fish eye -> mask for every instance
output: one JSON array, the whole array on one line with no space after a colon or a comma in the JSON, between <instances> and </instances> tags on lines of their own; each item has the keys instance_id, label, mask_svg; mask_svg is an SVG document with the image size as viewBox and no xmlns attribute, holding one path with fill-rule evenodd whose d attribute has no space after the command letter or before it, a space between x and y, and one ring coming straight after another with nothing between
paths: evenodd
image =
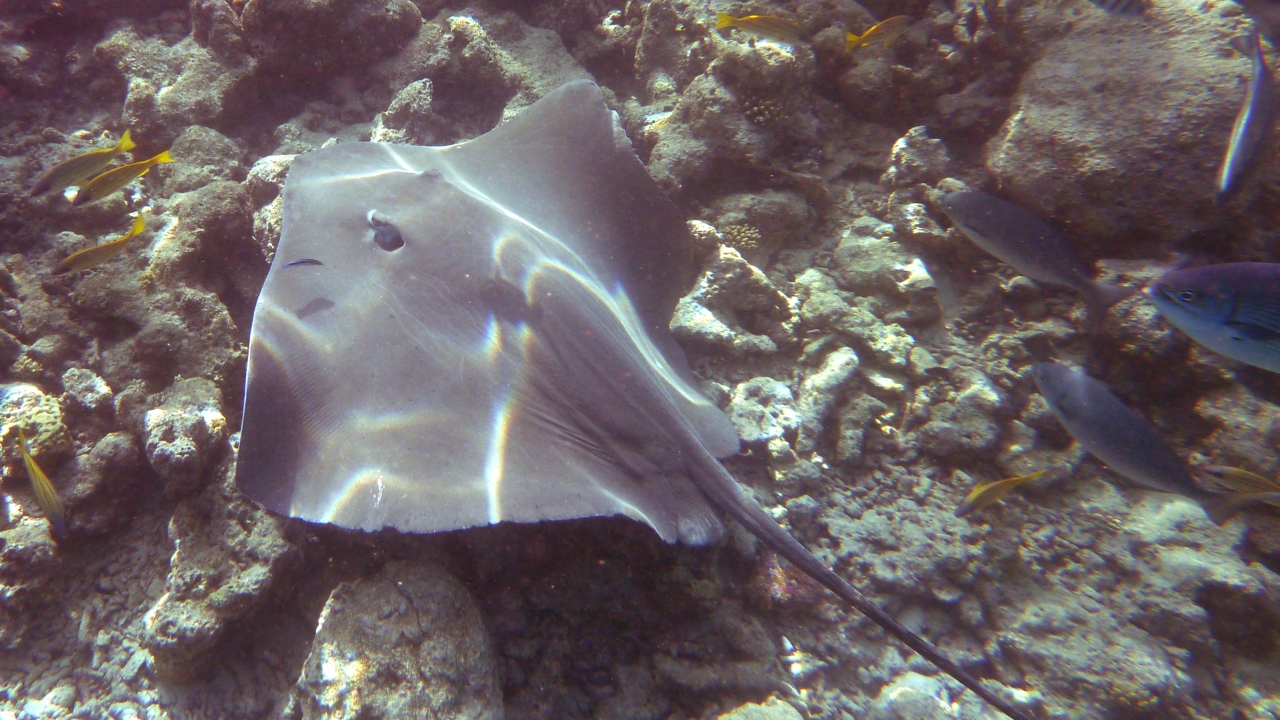
<instances>
[{"instance_id":1,"label":"fish eye","mask_svg":"<svg viewBox=\"0 0 1280 720\"><path fill-rule=\"evenodd\" d=\"M373 239L380 248L389 252L397 250L406 244L399 231L387 216L376 210L370 210L367 216L367 220L374 231Z\"/></svg>"},{"instance_id":2,"label":"fish eye","mask_svg":"<svg viewBox=\"0 0 1280 720\"><path fill-rule=\"evenodd\" d=\"M1184 290L1176 294L1179 300L1185 303L1196 303L1199 299L1199 295L1197 292L1190 290Z\"/></svg>"}]
</instances>

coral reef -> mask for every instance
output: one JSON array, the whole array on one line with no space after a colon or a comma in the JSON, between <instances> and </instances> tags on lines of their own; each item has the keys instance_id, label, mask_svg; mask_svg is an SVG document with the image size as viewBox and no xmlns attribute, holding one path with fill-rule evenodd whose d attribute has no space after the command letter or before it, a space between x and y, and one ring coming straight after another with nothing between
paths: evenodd
<instances>
[{"instance_id":1,"label":"coral reef","mask_svg":"<svg viewBox=\"0 0 1280 720\"><path fill-rule=\"evenodd\" d=\"M639 525L617 518L477 529L429 537L347 532L272 516L239 496L232 483L251 314L281 232L284 182L296 155L335 142L455 143L489 131L568 79L595 78L648 170L689 220L699 267L670 324L706 394L732 417L743 448L725 464L770 515L844 577L1034 717L1274 717L1279 711L1280 523L1265 505L1217 527L1193 501L1131 488L1073 443L1031 381L1030 365L1051 358L1083 365L1152 422L1194 469L1225 464L1272 478L1280 471L1280 387L1271 375L1210 354L1168 325L1140 294L1093 323L1075 294L1025 278L973 245L936 205L938 194L970 188L999 193L1062 226L1099 280L1138 286L1159 276L1172 259L1276 260L1276 159L1264 156L1240 195L1216 204L1211 190L1250 67L1229 44L1252 20L1275 27L1274 11L1254 2L1150 2L1140 16L1109 13L1089 2L908 4L827 0L700 4L681 0L510 2L502 0L196 0L14 4L0 22L0 410L0 718L273 718L423 715L522 720L790 719L988 717L991 711L735 527L711 548L668 547ZM63 193L29 196L36 177L59 162L113 144L127 128L139 144L132 161L169 149L175 158L104 199L74 207ZM53 536L16 446L19 426L66 507L67 535ZM63 257L123 233L140 213L147 230L112 261L82 273L51 275ZM716 12L784 15L805 29L796 43L714 28ZM1049 474L964 519L952 514L972 485L1043 470ZM845 37L901 12L914 22L896 42L846 50Z\"/></svg>"},{"instance_id":2,"label":"coral reef","mask_svg":"<svg viewBox=\"0 0 1280 720\"><path fill-rule=\"evenodd\" d=\"M502 717L502 704L494 653L487 637L478 608L459 582L439 567L398 562L388 564L377 577L343 584L334 590L320 616L313 646L298 682L298 703L303 718L422 717L486 720Z\"/></svg>"}]
</instances>

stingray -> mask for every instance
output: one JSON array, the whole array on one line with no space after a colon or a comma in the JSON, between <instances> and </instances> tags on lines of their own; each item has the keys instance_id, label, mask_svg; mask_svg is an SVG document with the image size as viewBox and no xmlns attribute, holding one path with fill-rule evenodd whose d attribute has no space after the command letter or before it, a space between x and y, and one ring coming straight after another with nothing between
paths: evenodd
<instances>
[{"instance_id":1,"label":"stingray","mask_svg":"<svg viewBox=\"0 0 1280 720\"><path fill-rule=\"evenodd\" d=\"M622 515L647 523L666 541L702 545L722 536L722 512L935 665L1011 717L1023 717L924 639L909 631L827 567L766 514L717 460L740 450L734 426L696 387L686 359L667 328L675 306L698 272L684 219L649 176L594 83L579 80L553 91L511 121L476 139L443 148L349 142L306 153L295 160L284 184L282 235L253 317L236 482L245 495L276 513L350 528L428 533L501 523Z\"/></svg>"}]
</instances>

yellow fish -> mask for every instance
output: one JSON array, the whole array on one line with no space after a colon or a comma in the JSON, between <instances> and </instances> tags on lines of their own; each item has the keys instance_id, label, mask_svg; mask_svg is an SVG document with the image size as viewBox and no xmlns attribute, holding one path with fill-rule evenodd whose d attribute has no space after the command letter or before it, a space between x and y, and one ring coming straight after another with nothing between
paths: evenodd
<instances>
[{"instance_id":1,"label":"yellow fish","mask_svg":"<svg viewBox=\"0 0 1280 720\"><path fill-rule=\"evenodd\" d=\"M121 253L129 240L145 232L145 217L140 212L130 231L126 234L115 240L79 251L63 259L53 270L53 275L58 275L86 270L106 262Z\"/></svg>"},{"instance_id":2,"label":"yellow fish","mask_svg":"<svg viewBox=\"0 0 1280 720\"><path fill-rule=\"evenodd\" d=\"M107 196L126 185L133 180L144 175L157 164L173 162L170 152L167 150L147 160L126 165L110 170L95 177L86 184L80 187L71 204L78 205L97 200Z\"/></svg>"},{"instance_id":3,"label":"yellow fish","mask_svg":"<svg viewBox=\"0 0 1280 720\"><path fill-rule=\"evenodd\" d=\"M751 15L743 17L736 17L723 13L717 13L716 30L734 27L773 40L792 43L803 37L805 33L804 28L794 21L783 17L767 15Z\"/></svg>"},{"instance_id":4,"label":"yellow fish","mask_svg":"<svg viewBox=\"0 0 1280 720\"><path fill-rule=\"evenodd\" d=\"M1246 470L1223 466L1210 466L1201 469L1211 475L1221 484L1236 492L1245 494L1262 493L1273 493L1280 492L1280 482L1269 480ZM1280 502L1269 500L1263 501L1274 506L1280 506Z\"/></svg>"},{"instance_id":5,"label":"yellow fish","mask_svg":"<svg viewBox=\"0 0 1280 720\"><path fill-rule=\"evenodd\" d=\"M136 145L131 138L130 131L126 130L118 142L112 147L83 154L60 163L44 173L39 177L29 193L33 197L52 191L60 191L69 186L76 185L86 179L102 172L120 153L133 149Z\"/></svg>"},{"instance_id":6,"label":"yellow fish","mask_svg":"<svg viewBox=\"0 0 1280 720\"><path fill-rule=\"evenodd\" d=\"M986 483L978 483L955 511L955 517L962 517L972 512L986 507L999 501L1012 489L1022 484L1039 478L1046 474L1048 470L1042 470L1027 475Z\"/></svg>"},{"instance_id":7,"label":"yellow fish","mask_svg":"<svg viewBox=\"0 0 1280 720\"><path fill-rule=\"evenodd\" d=\"M850 51L861 46L868 46L878 42L888 45L892 43L906 31L913 22L913 18L903 15L899 15L887 19L873 26L860 36L850 32L846 32L846 49Z\"/></svg>"},{"instance_id":8,"label":"yellow fish","mask_svg":"<svg viewBox=\"0 0 1280 720\"><path fill-rule=\"evenodd\" d=\"M62 536L66 534L65 514L63 505L52 483L44 472L39 468L30 452L23 430L19 426L18 430L22 456L38 502L46 517L52 525L55 536Z\"/></svg>"}]
</instances>

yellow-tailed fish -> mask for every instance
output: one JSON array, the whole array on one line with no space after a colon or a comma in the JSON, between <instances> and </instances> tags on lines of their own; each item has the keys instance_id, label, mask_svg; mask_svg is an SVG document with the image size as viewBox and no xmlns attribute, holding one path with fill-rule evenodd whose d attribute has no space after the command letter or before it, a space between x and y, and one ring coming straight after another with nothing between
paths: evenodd
<instances>
[{"instance_id":1,"label":"yellow-tailed fish","mask_svg":"<svg viewBox=\"0 0 1280 720\"><path fill-rule=\"evenodd\" d=\"M1048 470L1042 470L1024 476L1020 476L987 483L980 483L975 486L956 510L955 517L962 517L972 512L986 507L999 501L1011 490L1020 485L1037 479L1046 474Z\"/></svg>"},{"instance_id":2,"label":"yellow-tailed fish","mask_svg":"<svg viewBox=\"0 0 1280 720\"><path fill-rule=\"evenodd\" d=\"M167 150L147 160L126 165L110 170L95 177L79 189L71 204L79 205L100 199L107 196L123 187L133 180L144 175L157 164L173 162L170 152Z\"/></svg>"},{"instance_id":3,"label":"yellow-tailed fish","mask_svg":"<svg viewBox=\"0 0 1280 720\"><path fill-rule=\"evenodd\" d=\"M1280 492L1280 482L1269 480L1263 477L1242 469L1224 466L1209 466L1202 469L1222 485L1236 492L1243 493L1273 493ZM1274 506L1280 506L1280 501L1264 501Z\"/></svg>"},{"instance_id":4,"label":"yellow-tailed fish","mask_svg":"<svg viewBox=\"0 0 1280 720\"><path fill-rule=\"evenodd\" d=\"M52 483L44 472L39 468L30 452L23 430L19 427L18 431L23 459L38 502L54 530L54 535L63 536L66 532L65 514L63 505Z\"/></svg>"},{"instance_id":5,"label":"yellow-tailed fish","mask_svg":"<svg viewBox=\"0 0 1280 720\"><path fill-rule=\"evenodd\" d=\"M145 231L145 216L140 212L129 232L115 240L79 251L65 258L55 268L52 274L57 275L86 270L99 265L115 257L123 251L127 242Z\"/></svg>"},{"instance_id":6,"label":"yellow-tailed fish","mask_svg":"<svg viewBox=\"0 0 1280 720\"><path fill-rule=\"evenodd\" d=\"M130 131L126 130L117 143L109 148L88 152L60 163L44 173L38 178L30 193L33 197L52 191L59 191L100 173L121 153L137 147L131 138Z\"/></svg>"},{"instance_id":7,"label":"yellow-tailed fish","mask_svg":"<svg viewBox=\"0 0 1280 720\"><path fill-rule=\"evenodd\" d=\"M737 17L722 13L717 13L716 30L734 27L773 40L791 43L795 42L805 35L804 28L796 22L787 18L769 15L751 15L743 17Z\"/></svg>"},{"instance_id":8,"label":"yellow-tailed fish","mask_svg":"<svg viewBox=\"0 0 1280 720\"><path fill-rule=\"evenodd\" d=\"M913 18L903 15L899 15L887 19L873 26L860 36L850 32L846 32L846 49L850 51L858 47L871 45L877 43L891 44L906 31L913 22Z\"/></svg>"}]
</instances>

